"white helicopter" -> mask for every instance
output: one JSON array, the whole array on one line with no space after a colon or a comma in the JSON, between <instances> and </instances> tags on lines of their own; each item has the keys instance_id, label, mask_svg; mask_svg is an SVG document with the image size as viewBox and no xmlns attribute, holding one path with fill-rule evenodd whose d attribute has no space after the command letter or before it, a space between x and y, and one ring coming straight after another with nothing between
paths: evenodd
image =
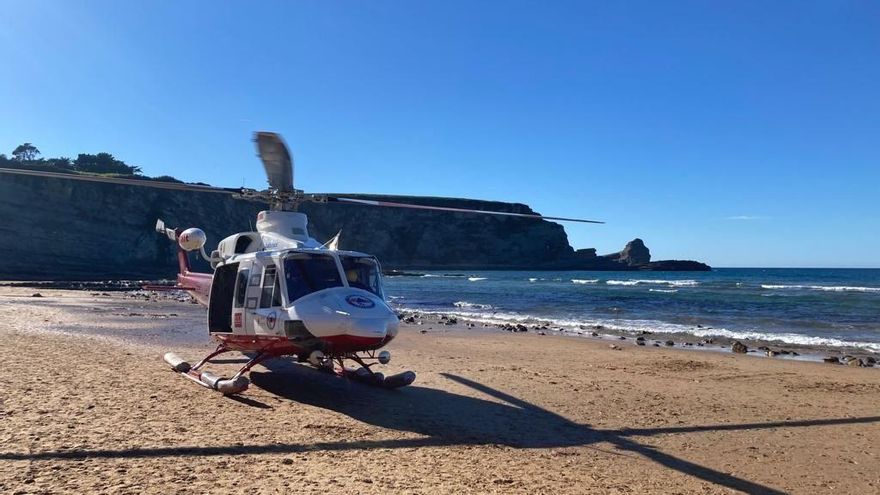
<instances>
[{"instance_id":1,"label":"white helicopter","mask_svg":"<svg viewBox=\"0 0 880 495\"><path fill-rule=\"evenodd\" d=\"M168 229L160 218L155 229L178 244L179 271L176 286L145 286L149 289L187 291L199 303L207 307L207 323L209 334L218 344L214 351L193 365L173 353L165 354L164 359L175 371L201 385L228 395L243 392L250 385L246 374L253 366L268 358L292 356L319 369L385 388L396 388L412 384L416 377L412 370L386 377L370 368L377 363L388 364L392 355L386 350L378 351L393 340L398 331L399 318L385 300L380 264L376 258L366 253L338 250L339 234L324 244L309 236L307 215L296 211L299 204L305 201L324 203L334 201L376 206L472 213L603 224L598 221L526 214L407 204L305 193L293 187L293 160L280 135L269 132L256 132L255 142L268 178L269 188L262 191L85 175L78 175L20 169L0 169L0 173L9 173L182 190L231 194L238 198L269 203L270 210L258 212L255 232L241 232L223 239L210 255L205 250L206 234L199 228ZM202 370L216 355L237 350L250 356L250 360L229 379ZM188 252L197 251L212 265L213 273L192 272ZM346 368L346 361L354 361L360 368Z\"/></svg>"}]
</instances>

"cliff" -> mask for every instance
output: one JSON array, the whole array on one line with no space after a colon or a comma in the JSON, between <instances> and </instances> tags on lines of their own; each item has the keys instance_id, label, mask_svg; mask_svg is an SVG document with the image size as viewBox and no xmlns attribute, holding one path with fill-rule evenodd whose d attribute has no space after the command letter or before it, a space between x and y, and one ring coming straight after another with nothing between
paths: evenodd
<instances>
[{"instance_id":1,"label":"cliff","mask_svg":"<svg viewBox=\"0 0 880 495\"><path fill-rule=\"evenodd\" d=\"M156 219L163 218L168 225L184 227L197 226L207 232L209 249L227 235L252 228L257 212L267 206L213 193L168 191L144 187L68 181L60 179L0 174L0 249L5 254L0 280L92 280L112 278L166 278L176 273L175 246L153 230ZM338 203L319 204L305 203L300 210L309 215L311 234L322 241L343 230L340 247L375 254L386 268L421 269L437 268L452 269L652 269L637 245L610 256L597 256L594 250L572 250L562 226L551 222L493 216L384 208ZM347 195L368 199L378 198L423 204L526 213L534 213L527 205L463 199L444 198ZM709 269L704 264L688 265L688 269ZM668 262L664 269L679 269L677 262ZM207 269L203 262L198 267Z\"/></svg>"}]
</instances>

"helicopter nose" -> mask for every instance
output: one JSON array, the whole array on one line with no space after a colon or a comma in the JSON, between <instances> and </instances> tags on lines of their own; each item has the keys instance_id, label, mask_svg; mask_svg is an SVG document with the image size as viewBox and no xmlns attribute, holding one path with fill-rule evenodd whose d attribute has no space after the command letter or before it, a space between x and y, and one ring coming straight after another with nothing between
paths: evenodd
<instances>
[{"instance_id":1,"label":"helicopter nose","mask_svg":"<svg viewBox=\"0 0 880 495\"><path fill-rule=\"evenodd\" d=\"M372 294L368 295L357 293L353 294L349 293L342 298L341 310L349 315L350 328L349 333L354 336L383 338L396 336L398 329L399 321L396 315L386 303Z\"/></svg>"},{"instance_id":2,"label":"helicopter nose","mask_svg":"<svg viewBox=\"0 0 880 495\"><path fill-rule=\"evenodd\" d=\"M381 346L397 335L399 322L396 314L380 297L367 291L348 287L340 287L321 291L302 298L291 308L290 319L301 321L310 335L326 340L330 339L352 345L356 344L364 346Z\"/></svg>"}]
</instances>

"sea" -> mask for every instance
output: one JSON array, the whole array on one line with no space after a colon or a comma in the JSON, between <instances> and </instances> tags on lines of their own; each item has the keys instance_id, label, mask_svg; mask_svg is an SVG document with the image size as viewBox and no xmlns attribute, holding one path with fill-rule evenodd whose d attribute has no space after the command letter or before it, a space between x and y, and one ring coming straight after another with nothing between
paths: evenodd
<instances>
[{"instance_id":1,"label":"sea","mask_svg":"<svg viewBox=\"0 0 880 495\"><path fill-rule=\"evenodd\" d=\"M385 291L390 302L399 309L456 316L473 321L495 324L520 323L533 326L546 324L568 332L587 334L599 327L620 333L686 334L703 338L749 339L808 346L853 348L880 353L880 269L717 268L709 272L471 271L434 271L405 276L390 276L385 279Z\"/></svg>"}]
</instances>

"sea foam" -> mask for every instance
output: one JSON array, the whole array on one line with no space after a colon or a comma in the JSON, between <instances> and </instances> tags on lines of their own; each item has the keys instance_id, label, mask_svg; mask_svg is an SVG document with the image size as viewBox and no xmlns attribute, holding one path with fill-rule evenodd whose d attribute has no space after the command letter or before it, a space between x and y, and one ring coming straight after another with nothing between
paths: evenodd
<instances>
[{"instance_id":1,"label":"sea foam","mask_svg":"<svg viewBox=\"0 0 880 495\"><path fill-rule=\"evenodd\" d=\"M761 288L771 290L809 290L835 292L852 292L875 293L880 293L880 287L848 286L833 286L811 285L785 285L763 284L762 283Z\"/></svg>"},{"instance_id":2,"label":"sea foam","mask_svg":"<svg viewBox=\"0 0 880 495\"><path fill-rule=\"evenodd\" d=\"M491 305L487 304L473 303L465 301L458 301L453 303L453 307L454 306L458 308L466 308L479 309L488 310L495 308Z\"/></svg>"},{"instance_id":3,"label":"sea foam","mask_svg":"<svg viewBox=\"0 0 880 495\"><path fill-rule=\"evenodd\" d=\"M634 286L639 285L666 285L674 287L681 287L696 286L700 284L695 280L673 280L651 279L632 279L628 280L610 280L606 281L606 285Z\"/></svg>"}]
</instances>

